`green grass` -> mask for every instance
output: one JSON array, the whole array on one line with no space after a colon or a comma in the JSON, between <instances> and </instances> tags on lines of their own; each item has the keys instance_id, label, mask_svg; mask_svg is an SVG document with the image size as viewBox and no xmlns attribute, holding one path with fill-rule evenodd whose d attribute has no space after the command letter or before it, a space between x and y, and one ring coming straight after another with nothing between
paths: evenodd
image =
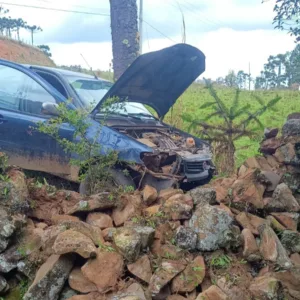
<instances>
[{"instance_id":1,"label":"green grass","mask_svg":"<svg viewBox=\"0 0 300 300\"><path fill-rule=\"evenodd\" d=\"M274 98L278 95L282 98L276 106L277 112L275 113L271 111L265 113L260 119L265 127L277 127L281 129L288 115L294 112L300 112L300 91L280 90L269 91L241 91L240 100L243 105L250 104L253 109L260 107L258 103L253 96L256 95L266 102ZM209 112L207 109L200 109L202 104L213 101L207 89L203 85L197 84L193 84L178 100L174 106L166 116L164 120L165 122L185 131L190 132L189 128L190 124L182 119L182 114L190 114L195 121L200 119ZM243 138L236 142L236 146L237 150L236 155L236 162L238 166L249 157L259 154L258 151L260 139L255 140L251 140L248 138ZM219 87L217 90L218 96L229 105L233 101L235 93L234 89ZM195 131L190 133L198 135ZM263 131L261 131L261 136L263 136Z\"/></svg>"}]
</instances>

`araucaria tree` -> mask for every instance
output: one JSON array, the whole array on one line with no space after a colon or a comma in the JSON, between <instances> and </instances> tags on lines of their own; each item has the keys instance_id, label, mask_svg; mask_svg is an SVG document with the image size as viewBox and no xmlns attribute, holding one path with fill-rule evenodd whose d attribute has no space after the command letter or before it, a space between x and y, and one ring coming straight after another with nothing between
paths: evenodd
<instances>
[{"instance_id":1,"label":"araucaria tree","mask_svg":"<svg viewBox=\"0 0 300 300\"><path fill-rule=\"evenodd\" d=\"M41 27L34 25L32 26L26 26L26 28L31 34L31 42L33 46L34 43L34 34L39 32L43 31Z\"/></svg>"},{"instance_id":2,"label":"araucaria tree","mask_svg":"<svg viewBox=\"0 0 300 300\"><path fill-rule=\"evenodd\" d=\"M113 55L113 64L115 80L119 78L122 74L136 58L139 53L139 37L137 19L137 0L110 0L111 20L112 41Z\"/></svg>"},{"instance_id":3,"label":"araucaria tree","mask_svg":"<svg viewBox=\"0 0 300 300\"><path fill-rule=\"evenodd\" d=\"M203 118L200 120L195 120L193 115L183 115L184 120L190 122L190 131L211 142L214 147L216 164L220 173L227 174L233 173L235 169L235 150L236 152L235 142L244 137L254 138L260 136L264 127L259 118L268 110L275 110L274 105L281 99L278 96L266 103L256 96L253 96L258 103L258 107L254 109L248 104L245 104L240 101L240 90L236 89L235 97L229 106L219 97L211 82L206 80L207 87L212 98L212 101L206 103L200 107L203 111Z\"/></svg>"}]
</instances>

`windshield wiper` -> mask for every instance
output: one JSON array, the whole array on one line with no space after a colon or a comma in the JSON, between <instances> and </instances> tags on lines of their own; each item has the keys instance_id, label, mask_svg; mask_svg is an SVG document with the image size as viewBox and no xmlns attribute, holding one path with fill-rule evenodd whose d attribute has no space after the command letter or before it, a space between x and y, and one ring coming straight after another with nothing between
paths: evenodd
<instances>
[{"instance_id":1,"label":"windshield wiper","mask_svg":"<svg viewBox=\"0 0 300 300\"><path fill-rule=\"evenodd\" d=\"M115 112L101 112L103 113L99 113L97 114L101 114L105 116L115 115L116 116L120 116L128 118L128 117L136 119L140 119L140 117L133 115L123 113Z\"/></svg>"},{"instance_id":2,"label":"windshield wiper","mask_svg":"<svg viewBox=\"0 0 300 300\"><path fill-rule=\"evenodd\" d=\"M154 116L144 113L130 113L127 115L135 117L145 117L149 118L156 119Z\"/></svg>"}]
</instances>

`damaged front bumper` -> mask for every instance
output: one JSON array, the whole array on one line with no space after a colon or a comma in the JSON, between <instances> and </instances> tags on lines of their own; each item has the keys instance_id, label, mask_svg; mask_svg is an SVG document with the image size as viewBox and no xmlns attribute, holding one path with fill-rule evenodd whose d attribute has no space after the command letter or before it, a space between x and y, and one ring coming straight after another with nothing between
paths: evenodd
<instances>
[{"instance_id":1,"label":"damaged front bumper","mask_svg":"<svg viewBox=\"0 0 300 300\"><path fill-rule=\"evenodd\" d=\"M215 169L212 165L211 161L207 158L201 158L193 157L191 158L184 158L182 165L182 173L184 177L183 182L192 182L201 181L210 178L213 174Z\"/></svg>"},{"instance_id":2,"label":"damaged front bumper","mask_svg":"<svg viewBox=\"0 0 300 300\"><path fill-rule=\"evenodd\" d=\"M185 157L183 158L177 155L177 159L171 165L167 165L160 167L161 171L154 171L156 163L159 160L156 155L148 153L144 156L144 160L148 161L146 165L140 165L136 164L130 166L131 169L139 173L140 173L141 177L138 186L141 187L147 184L155 187L159 190L171 187L179 186L185 183L194 183L199 185L204 181L210 180L215 172L215 168L212 163L211 158L207 155L193 155L190 157ZM147 157L145 160L145 156Z\"/></svg>"}]
</instances>

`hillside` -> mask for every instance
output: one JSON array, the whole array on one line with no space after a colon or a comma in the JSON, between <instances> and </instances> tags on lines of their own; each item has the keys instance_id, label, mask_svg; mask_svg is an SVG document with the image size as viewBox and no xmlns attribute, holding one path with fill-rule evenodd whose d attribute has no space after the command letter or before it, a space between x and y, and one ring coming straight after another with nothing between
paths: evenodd
<instances>
[{"instance_id":1,"label":"hillside","mask_svg":"<svg viewBox=\"0 0 300 300\"><path fill-rule=\"evenodd\" d=\"M19 63L33 64L37 65L50 66L55 66L54 62L41 51L38 48L30 46L14 40L3 37L0 37L0 58L3 59Z\"/></svg>"}]
</instances>

